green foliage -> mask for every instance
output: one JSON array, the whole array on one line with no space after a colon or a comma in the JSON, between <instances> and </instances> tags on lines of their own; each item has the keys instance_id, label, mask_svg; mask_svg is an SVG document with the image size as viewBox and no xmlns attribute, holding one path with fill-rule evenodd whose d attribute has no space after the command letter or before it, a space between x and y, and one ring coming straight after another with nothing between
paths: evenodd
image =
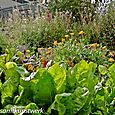
<instances>
[{"instance_id":1,"label":"green foliage","mask_svg":"<svg viewBox=\"0 0 115 115\"><path fill-rule=\"evenodd\" d=\"M52 76L53 77L56 84L57 93L59 93L64 92L65 88L66 74L66 73L65 69L59 66L59 63L54 64L52 67L50 67L48 71Z\"/></svg>"},{"instance_id":2,"label":"green foliage","mask_svg":"<svg viewBox=\"0 0 115 115\"><path fill-rule=\"evenodd\" d=\"M102 65L97 66L97 64L92 62L89 62L89 63L84 60L82 60L73 67L65 70L64 61L61 66L59 62L55 64L48 69L40 69L39 68L37 72L34 72L27 76L27 70L26 70L22 67L18 67L18 65L9 69L5 68L5 63L4 65L0 67L0 80L3 76L3 72L4 73L5 81L0 82L0 86L1 98L2 109L7 108L11 109L12 108L25 109L29 109L33 110L41 108L45 109L44 113L49 114L53 114L57 112L60 115L65 115L63 114L71 115L76 114L80 115L95 114L110 114L108 113L114 114L114 104L115 90L114 69L115 64L111 65L110 67L106 68ZM98 76L102 77L101 78L100 80Z\"/></svg>"},{"instance_id":3,"label":"green foliage","mask_svg":"<svg viewBox=\"0 0 115 115\"><path fill-rule=\"evenodd\" d=\"M65 11L70 11L68 12L73 14L71 15L76 18L76 21L81 22L86 21L88 23L90 21L94 20L95 13L96 7L96 5L90 3L92 2L89 0L52 0L54 1L50 3L49 8L51 11L56 12L56 10L63 12L61 11L63 11L67 12Z\"/></svg>"}]
</instances>

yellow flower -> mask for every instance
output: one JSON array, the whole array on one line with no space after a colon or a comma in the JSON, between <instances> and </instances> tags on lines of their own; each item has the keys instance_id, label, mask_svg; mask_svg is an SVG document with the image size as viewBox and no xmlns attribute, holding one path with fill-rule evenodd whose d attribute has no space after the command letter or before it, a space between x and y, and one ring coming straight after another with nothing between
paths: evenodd
<instances>
[{"instance_id":1,"label":"yellow flower","mask_svg":"<svg viewBox=\"0 0 115 115\"><path fill-rule=\"evenodd\" d=\"M83 30L82 32L81 30L78 34L80 35L84 34Z\"/></svg>"},{"instance_id":2,"label":"yellow flower","mask_svg":"<svg viewBox=\"0 0 115 115\"><path fill-rule=\"evenodd\" d=\"M53 41L55 42L53 43L55 46L59 44L58 43L57 41Z\"/></svg>"},{"instance_id":3,"label":"yellow flower","mask_svg":"<svg viewBox=\"0 0 115 115\"><path fill-rule=\"evenodd\" d=\"M33 67L32 64L28 64L28 70L33 71Z\"/></svg>"},{"instance_id":4,"label":"yellow flower","mask_svg":"<svg viewBox=\"0 0 115 115\"><path fill-rule=\"evenodd\" d=\"M106 46L102 47L102 50L105 50L106 48Z\"/></svg>"},{"instance_id":5,"label":"yellow flower","mask_svg":"<svg viewBox=\"0 0 115 115\"><path fill-rule=\"evenodd\" d=\"M112 57L114 57L114 53L111 51L110 50L109 55Z\"/></svg>"},{"instance_id":6,"label":"yellow flower","mask_svg":"<svg viewBox=\"0 0 115 115\"><path fill-rule=\"evenodd\" d=\"M62 38L62 42L66 41L64 40L66 39Z\"/></svg>"},{"instance_id":7,"label":"yellow flower","mask_svg":"<svg viewBox=\"0 0 115 115\"><path fill-rule=\"evenodd\" d=\"M99 45L96 43L94 43L89 46L91 47L97 47Z\"/></svg>"},{"instance_id":8,"label":"yellow flower","mask_svg":"<svg viewBox=\"0 0 115 115\"><path fill-rule=\"evenodd\" d=\"M76 44L77 45L79 45L78 41Z\"/></svg>"},{"instance_id":9,"label":"yellow flower","mask_svg":"<svg viewBox=\"0 0 115 115\"><path fill-rule=\"evenodd\" d=\"M71 36L74 36L74 33L70 33Z\"/></svg>"},{"instance_id":10,"label":"yellow flower","mask_svg":"<svg viewBox=\"0 0 115 115\"><path fill-rule=\"evenodd\" d=\"M30 53L30 50L26 50L27 53Z\"/></svg>"},{"instance_id":11,"label":"yellow flower","mask_svg":"<svg viewBox=\"0 0 115 115\"><path fill-rule=\"evenodd\" d=\"M49 55L50 54L50 50L49 49L46 53L46 55Z\"/></svg>"},{"instance_id":12,"label":"yellow flower","mask_svg":"<svg viewBox=\"0 0 115 115\"><path fill-rule=\"evenodd\" d=\"M68 38L69 36L70 35L65 35L65 38Z\"/></svg>"},{"instance_id":13,"label":"yellow flower","mask_svg":"<svg viewBox=\"0 0 115 115\"><path fill-rule=\"evenodd\" d=\"M43 50L45 48L38 48L38 50Z\"/></svg>"},{"instance_id":14,"label":"yellow flower","mask_svg":"<svg viewBox=\"0 0 115 115\"><path fill-rule=\"evenodd\" d=\"M109 61L110 62L114 62L114 59L113 58L109 58L108 62Z\"/></svg>"},{"instance_id":15,"label":"yellow flower","mask_svg":"<svg viewBox=\"0 0 115 115\"><path fill-rule=\"evenodd\" d=\"M51 50L52 48L53 47L49 47L48 50Z\"/></svg>"}]
</instances>

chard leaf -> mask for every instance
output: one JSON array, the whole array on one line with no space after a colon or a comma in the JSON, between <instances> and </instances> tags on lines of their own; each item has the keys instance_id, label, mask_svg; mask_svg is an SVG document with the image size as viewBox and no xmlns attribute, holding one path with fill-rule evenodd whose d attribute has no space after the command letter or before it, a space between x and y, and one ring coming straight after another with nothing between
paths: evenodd
<instances>
[{"instance_id":1,"label":"chard leaf","mask_svg":"<svg viewBox=\"0 0 115 115\"><path fill-rule=\"evenodd\" d=\"M59 63L57 63L55 64L49 68L48 72L51 74L54 79L54 80L56 84L57 93L59 93L64 92L65 88L66 77L66 73L65 69L59 66Z\"/></svg>"},{"instance_id":2,"label":"chard leaf","mask_svg":"<svg viewBox=\"0 0 115 115\"><path fill-rule=\"evenodd\" d=\"M55 85L55 83L51 75L47 71L43 72L43 73L39 81L33 86L33 90L34 94L33 96L34 102L36 102L42 105L46 104L47 103L52 103L54 97L56 92Z\"/></svg>"}]
</instances>

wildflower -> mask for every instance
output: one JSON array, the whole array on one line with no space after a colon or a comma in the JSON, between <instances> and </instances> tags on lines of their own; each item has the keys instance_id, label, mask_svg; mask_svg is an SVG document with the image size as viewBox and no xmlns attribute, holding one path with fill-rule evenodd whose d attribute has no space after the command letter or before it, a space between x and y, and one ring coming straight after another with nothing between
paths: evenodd
<instances>
[{"instance_id":1,"label":"wildflower","mask_svg":"<svg viewBox=\"0 0 115 115\"><path fill-rule=\"evenodd\" d=\"M78 34L80 35L84 34L83 30L82 32L81 30Z\"/></svg>"},{"instance_id":2,"label":"wildflower","mask_svg":"<svg viewBox=\"0 0 115 115\"><path fill-rule=\"evenodd\" d=\"M59 44L58 43L57 41L53 41L55 42L53 43L55 46Z\"/></svg>"},{"instance_id":3,"label":"wildflower","mask_svg":"<svg viewBox=\"0 0 115 115\"><path fill-rule=\"evenodd\" d=\"M106 48L106 46L102 47L102 50L105 50Z\"/></svg>"},{"instance_id":4,"label":"wildflower","mask_svg":"<svg viewBox=\"0 0 115 115\"><path fill-rule=\"evenodd\" d=\"M49 49L46 53L46 55L49 55L50 54L50 50Z\"/></svg>"},{"instance_id":5,"label":"wildflower","mask_svg":"<svg viewBox=\"0 0 115 115\"><path fill-rule=\"evenodd\" d=\"M49 47L48 50L51 50L52 48L53 47Z\"/></svg>"},{"instance_id":6,"label":"wildflower","mask_svg":"<svg viewBox=\"0 0 115 115\"><path fill-rule=\"evenodd\" d=\"M109 54L112 58L113 57L115 56L113 52L111 51L110 50Z\"/></svg>"},{"instance_id":7,"label":"wildflower","mask_svg":"<svg viewBox=\"0 0 115 115\"><path fill-rule=\"evenodd\" d=\"M65 38L68 38L69 36L70 35L65 35Z\"/></svg>"},{"instance_id":8,"label":"wildflower","mask_svg":"<svg viewBox=\"0 0 115 115\"><path fill-rule=\"evenodd\" d=\"M66 39L62 38L62 42L66 41L64 40Z\"/></svg>"},{"instance_id":9,"label":"wildflower","mask_svg":"<svg viewBox=\"0 0 115 115\"><path fill-rule=\"evenodd\" d=\"M97 47L99 45L96 43L94 43L89 46L91 47Z\"/></svg>"},{"instance_id":10,"label":"wildflower","mask_svg":"<svg viewBox=\"0 0 115 115\"><path fill-rule=\"evenodd\" d=\"M108 62L109 61L110 62L114 62L114 59L113 58L109 58Z\"/></svg>"},{"instance_id":11,"label":"wildflower","mask_svg":"<svg viewBox=\"0 0 115 115\"><path fill-rule=\"evenodd\" d=\"M43 68L45 68L47 64L47 62L44 57L40 57L42 58L40 59L42 63Z\"/></svg>"},{"instance_id":12,"label":"wildflower","mask_svg":"<svg viewBox=\"0 0 115 115\"><path fill-rule=\"evenodd\" d=\"M38 50L44 50L44 48L38 48Z\"/></svg>"},{"instance_id":13,"label":"wildflower","mask_svg":"<svg viewBox=\"0 0 115 115\"><path fill-rule=\"evenodd\" d=\"M33 67L32 64L28 64L28 70L33 71Z\"/></svg>"},{"instance_id":14,"label":"wildflower","mask_svg":"<svg viewBox=\"0 0 115 115\"><path fill-rule=\"evenodd\" d=\"M70 33L71 36L74 36L74 33Z\"/></svg>"},{"instance_id":15,"label":"wildflower","mask_svg":"<svg viewBox=\"0 0 115 115\"><path fill-rule=\"evenodd\" d=\"M26 50L27 53L30 53L30 50Z\"/></svg>"}]
</instances>

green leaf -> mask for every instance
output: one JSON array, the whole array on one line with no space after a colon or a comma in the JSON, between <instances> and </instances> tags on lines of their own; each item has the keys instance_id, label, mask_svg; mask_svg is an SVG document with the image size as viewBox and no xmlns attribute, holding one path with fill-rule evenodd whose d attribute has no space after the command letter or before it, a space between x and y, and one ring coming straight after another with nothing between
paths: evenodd
<instances>
[{"instance_id":1,"label":"green leaf","mask_svg":"<svg viewBox=\"0 0 115 115\"><path fill-rule=\"evenodd\" d=\"M42 105L46 104L47 103L52 103L54 97L56 92L55 85L55 83L51 75L50 75L46 70L41 77L39 81L39 82L36 83L33 87L34 95L33 96L34 102L36 102Z\"/></svg>"},{"instance_id":2,"label":"green leaf","mask_svg":"<svg viewBox=\"0 0 115 115\"><path fill-rule=\"evenodd\" d=\"M24 92L24 89L20 84L18 88L19 96L16 96L14 99L14 103L17 104L21 99Z\"/></svg>"},{"instance_id":3,"label":"green leaf","mask_svg":"<svg viewBox=\"0 0 115 115\"><path fill-rule=\"evenodd\" d=\"M109 74L108 74L111 79L112 77L114 84L115 82L115 64L112 64L114 65L110 66L108 70L109 70Z\"/></svg>"},{"instance_id":4,"label":"green leaf","mask_svg":"<svg viewBox=\"0 0 115 115\"><path fill-rule=\"evenodd\" d=\"M38 109L38 106L34 103L29 103L26 107L26 109Z\"/></svg>"},{"instance_id":5,"label":"green leaf","mask_svg":"<svg viewBox=\"0 0 115 115\"><path fill-rule=\"evenodd\" d=\"M59 66L59 63L54 64L52 67L50 67L48 71L52 76L53 77L56 84L57 93L59 93L64 92L65 88L66 74L66 73L65 69Z\"/></svg>"},{"instance_id":6,"label":"green leaf","mask_svg":"<svg viewBox=\"0 0 115 115\"><path fill-rule=\"evenodd\" d=\"M15 93L17 89L17 85L15 84L14 83L10 77L7 81L5 81L1 88L1 102L4 106L5 105L9 103L12 103L12 99L14 96L14 91Z\"/></svg>"},{"instance_id":7,"label":"green leaf","mask_svg":"<svg viewBox=\"0 0 115 115\"><path fill-rule=\"evenodd\" d=\"M99 72L103 75L105 75L108 71L106 67L102 65L99 65L98 68Z\"/></svg>"},{"instance_id":8,"label":"green leaf","mask_svg":"<svg viewBox=\"0 0 115 115\"><path fill-rule=\"evenodd\" d=\"M55 100L52 104L48 109L47 113L49 113L50 115L51 111L51 110L55 110L58 111L58 115L64 115L66 112L66 107L69 107L67 108L72 110L72 102L71 93L61 93L63 94L58 94L55 96ZM71 114L70 113L70 115L71 115Z\"/></svg>"},{"instance_id":9,"label":"green leaf","mask_svg":"<svg viewBox=\"0 0 115 115\"><path fill-rule=\"evenodd\" d=\"M7 81L10 77L12 81L16 86L18 86L20 77L20 74L16 71L15 67L13 68L7 69L5 72L6 75L5 78Z\"/></svg>"},{"instance_id":10,"label":"green leaf","mask_svg":"<svg viewBox=\"0 0 115 115\"><path fill-rule=\"evenodd\" d=\"M7 62L5 65L7 69L13 68L17 66L18 65L14 62Z\"/></svg>"},{"instance_id":11,"label":"green leaf","mask_svg":"<svg viewBox=\"0 0 115 115\"><path fill-rule=\"evenodd\" d=\"M17 67L15 68L17 72L21 75L25 76L25 77L30 75L30 74L24 67L20 66L21 67Z\"/></svg>"},{"instance_id":12,"label":"green leaf","mask_svg":"<svg viewBox=\"0 0 115 115\"><path fill-rule=\"evenodd\" d=\"M81 108L83 107L87 100L88 99L89 91L87 88L83 88L80 87L76 88L76 89L73 94L71 93L66 93L58 94L55 96L55 100L50 107L47 112L50 113L51 113L51 109L52 110L58 111L58 114L61 115L65 115L63 114L67 115L71 115L78 114Z\"/></svg>"}]
</instances>

